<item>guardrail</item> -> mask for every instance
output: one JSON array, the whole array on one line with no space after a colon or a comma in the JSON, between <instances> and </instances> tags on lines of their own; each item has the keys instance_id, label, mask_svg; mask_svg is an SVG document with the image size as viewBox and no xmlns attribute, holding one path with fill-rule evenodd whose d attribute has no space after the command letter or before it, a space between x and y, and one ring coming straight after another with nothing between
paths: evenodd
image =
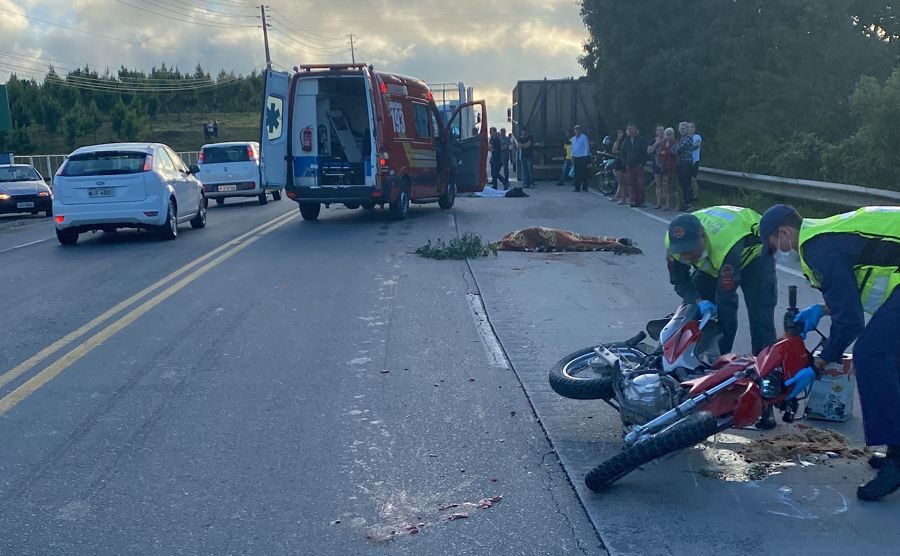
<instances>
[{"instance_id":1,"label":"guardrail","mask_svg":"<svg viewBox=\"0 0 900 556\"><path fill-rule=\"evenodd\" d=\"M34 167L44 178L52 178L58 169L69 155L24 155L22 156L14 156L14 162L18 164L28 164ZM199 151L187 151L177 153L187 165L196 164L199 158Z\"/></svg>"},{"instance_id":2,"label":"guardrail","mask_svg":"<svg viewBox=\"0 0 900 556\"><path fill-rule=\"evenodd\" d=\"M791 199L799 199L815 201L853 208L871 205L900 205L900 191L883 190L852 185L747 173L701 167L698 178L702 182L728 187L761 192ZM28 155L14 157L15 162L33 165L44 177L52 177L65 159L67 155ZM187 165L198 163L199 151L178 152Z\"/></svg>"},{"instance_id":3,"label":"guardrail","mask_svg":"<svg viewBox=\"0 0 900 556\"><path fill-rule=\"evenodd\" d=\"M791 199L799 199L822 202L835 205L853 208L875 205L900 205L900 191L883 190L852 185L745 173L701 167L698 176L699 181L729 187L757 191Z\"/></svg>"}]
</instances>

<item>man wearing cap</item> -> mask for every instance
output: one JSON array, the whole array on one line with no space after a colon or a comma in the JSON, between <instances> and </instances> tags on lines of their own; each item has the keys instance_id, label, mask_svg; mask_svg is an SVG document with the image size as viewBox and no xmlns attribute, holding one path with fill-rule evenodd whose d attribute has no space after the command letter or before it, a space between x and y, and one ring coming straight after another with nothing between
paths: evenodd
<instances>
[{"instance_id":1,"label":"man wearing cap","mask_svg":"<svg viewBox=\"0 0 900 556\"><path fill-rule=\"evenodd\" d=\"M792 398L804 392L829 363L841 361L844 351L854 340L853 357L862 409L866 442L869 446L887 445L887 458L871 458L870 464L879 470L875 478L857 489L858 499L877 500L900 489L900 287L900 207L864 207L856 211L821 219L803 219L793 207L776 204L767 210L760 221L760 235L765 247L779 258L799 260L802 271L813 287L821 290L825 304L811 306L799 312L795 320L803 324L805 333L815 329L822 315L831 315L830 334L817 358L790 381ZM873 315L866 325L865 312Z\"/></svg>"},{"instance_id":2,"label":"man wearing cap","mask_svg":"<svg viewBox=\"0 0 900 556\"><path fill-rule=\"evenodd\" d=\"M777 301L774 261L768 256L762 256L758 230L760 215L751 209L731 206L715 206L676 217L671 223L665 240L670 281L686 303L696 303L703 314L717 314L722 335L720 349L723 354L731 351L737 330L738 286L742 289L748 312L753 354L775 341L774 309Z\"/></svg>"}]
</instances>

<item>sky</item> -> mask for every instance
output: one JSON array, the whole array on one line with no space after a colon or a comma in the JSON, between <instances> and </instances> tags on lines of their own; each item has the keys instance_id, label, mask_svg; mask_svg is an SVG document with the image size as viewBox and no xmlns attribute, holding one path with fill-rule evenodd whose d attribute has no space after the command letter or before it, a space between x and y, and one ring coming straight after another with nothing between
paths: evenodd
<instances>
[{"instance_id":1,"label":"sky","mask_svg":"<svg viewBox=\"0 0 900 556\"><path fill-rule=\"evenodd\" d=\"M487 100L490 123L502 124L511 101L511 91L517 80L570 77L584 74L577 61L587 34L580 17L578 0L318 0L269 0L270 53L276 69L287 69L301 64L350 61L349 34L353 33L357 60L374 64L379 69L421 78L430 83L462 83L475 88L475 97ZM0 0L0 84L6 81L10 73L41 79L50 63L62 71L87 64L101 71L125 67L147 70L162 63L192 72L197 63L214 75L221 69L245 74L266 67L258 4L245 0Z\"/></svg>"}]
</instances>

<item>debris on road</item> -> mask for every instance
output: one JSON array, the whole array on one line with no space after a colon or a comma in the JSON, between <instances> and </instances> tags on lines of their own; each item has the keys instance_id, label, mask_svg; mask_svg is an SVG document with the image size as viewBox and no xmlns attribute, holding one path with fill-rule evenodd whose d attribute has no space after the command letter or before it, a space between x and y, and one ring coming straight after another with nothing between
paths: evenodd
<instances>
[{"instance_id":1,"label":"debris on road","mask_svg":"<svg viewBox=\"0 0 900 556\"><path fill-rule=\"evenodd\" d=\"M470 519L476 511L490 509L503 500L502 494L481 499L477 502L450 503L437 506L434 512L423 513L418 511L414 513L414 517L400 523L393 523L374 525L367 529L367 538L372 542L388 542L405 535L417 534L425 528L438 524L465 519Z\"/></svg>"},{"instance_id":2,"label":"debris on road","mask_svg":"<svg viewBox=\"0 0 900 556\"><path fill-rule=\"evenodd\" d=\"M462 237L453 239L448 243L441 238L433 242L429 239L425 245L418 248L415 253L421 256L438 260L463 260L468 258L483 257L491 255L497 255L497 245L489 242L483 242L479 235L471 233L465 233Z\"/></svg>"},{"instance_id":3,"label":"debris on road","mask_svg":"<svg viewBox=\"0 0 900 556\"><path fill-rule=\"evenodd\" d=\"M633 241L627 238L618 238L603 236L586 235L560 229L541 227L531 227L506 234L497 244L499 251L549 252L572 251L580 252L599 251L613 252L617 254L642 254L641 250L634 245Z\"/></svg>"},{"instance_id":4,"label":"debris on road","mask_svg":"<svg viewBox=\"0 0 900 556\"><path fill-rule=\"evenodd\" d=\"M807 461L815 461L819 459L832 459L838 457L857 459L868 456L867 451L863 449L851 449L845 436L835 431L828 429L805 428L768 438L763 438L748 444L737 452L749 463L762 463L792 461L798 458Z\"/></svg>"}]
</instances>

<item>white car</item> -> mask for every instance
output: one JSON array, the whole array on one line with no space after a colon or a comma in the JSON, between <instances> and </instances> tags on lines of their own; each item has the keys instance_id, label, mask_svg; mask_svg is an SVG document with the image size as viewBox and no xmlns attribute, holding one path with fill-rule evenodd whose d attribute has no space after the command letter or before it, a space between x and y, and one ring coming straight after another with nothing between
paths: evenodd
<instances>
[{"instance_id":1,"label":"white car","mask_svg":"<svg viewBox=\"0 0 900 556\"><path fill-rule=\"evenodd\" d=\"M157 143L119 143L82 147L73 152L59 169L53 181L54 193L53 209L58 240L64 245L75 245L80 233L97 230L114 231L119 228L140 228L158 231L164 239L176 239L179 223L189 222L193 228L202 228L206 226L207 204L202 185L195 175L199 170L194 164L189 169L177 154L165 145Z\"/></svg>"},{"instance_id":2,"label":"white car","mask_svg":"<svg viewBox=\"0 0 900 556\"><path fill-rule=\"evenodd\" d=\"M268 200L267 193L271 193L273 200L281 200L281 188L268 190L261 180L259 156L259 144L255 142L225 142L204 145L201 149L199 157L200 172L197 176L203 184L207 196L216 200L217 204L222 205L227 197L257 197L260 204L266 204Z\"/></svg>"}]
</instances>

